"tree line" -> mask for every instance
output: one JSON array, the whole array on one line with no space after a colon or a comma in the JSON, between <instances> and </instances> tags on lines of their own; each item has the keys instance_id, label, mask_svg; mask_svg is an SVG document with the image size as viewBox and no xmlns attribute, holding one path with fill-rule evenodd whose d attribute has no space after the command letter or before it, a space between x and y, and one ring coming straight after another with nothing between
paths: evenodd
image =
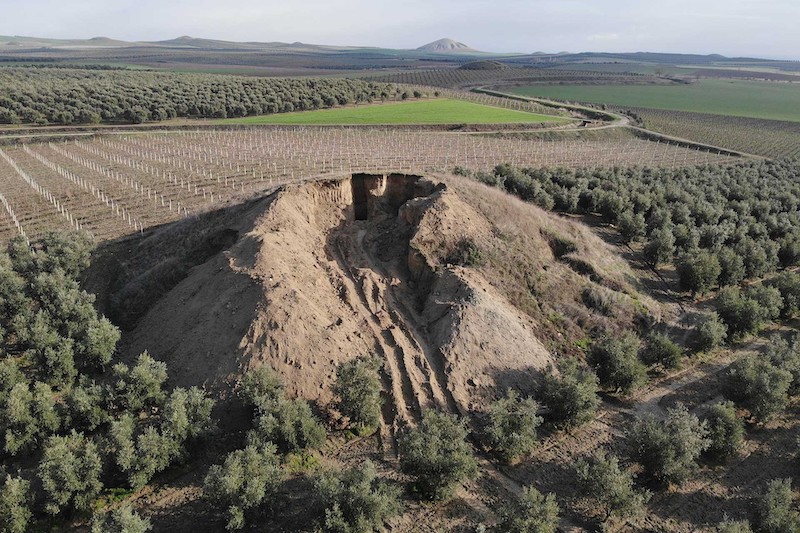
<instances>
[{"instance_id":1,"label":"tree line","mask_svg":"<svg viewBox=\"0 0 800 533\"><path fill-rule=\"evenodd\" d=\"M78 515L89 513L109 489L136 490L176 461L186 460L196 443L214 428L211 413L214 403L200 388L167 388L168 371L165 364L144 353L128 364L115 358L120 331L94 309L94 297L81 289L77 279L88 265L93 244L84 234L50 233L31 246L22 238L13 239L0 255L0 458L0 530L12 532L51 529ZM95 515L93 530L139 532L149 530L149 522L125 507L111 513Z\"/></svg>"},{"instance_id":2,"label":"tree line","mask_svg":"<svg viewBox=\"0 0 800 533\"><path fill-rule=\"evenodd\" d=\"M321 78L268 78L146 71L57 68L9 67L0 69L0 124L91 124L104 122L137 123L175 118L225 118L317 109L400 97L404 91L393 84L360 80Z\"/></svg>"}]
</instances>

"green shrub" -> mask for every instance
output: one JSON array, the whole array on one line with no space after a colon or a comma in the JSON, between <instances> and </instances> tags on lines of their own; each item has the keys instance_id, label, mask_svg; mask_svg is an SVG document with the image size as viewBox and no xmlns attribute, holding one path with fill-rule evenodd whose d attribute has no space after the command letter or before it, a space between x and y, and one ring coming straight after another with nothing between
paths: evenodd
<instances>
[{"instance_id":1,"label":"green shrub","mask_svg":"<svg viewBox=\"0 0 800 533\"><path fill-rule=\"evenodd\" d=\"M45 496L45 512L55 515L65 510L88 510L91 506L92 502L99 494L103 487L100 479L102 472L103 464L96 445L81 434L73 432L67 436L54 436L49 438L44 448L43 455L38 467L38 474Z\"/></svg>"},{"instance_id":2,"label":"green shrub","mask_svg":"<svg viewBox=\"0 0 800 533\"><path fill-rule=\"evenodd\" d=\"M800 313L800 275L794 272L786 271L767 282L769 286L773 287L779 291L782 301L782 306L780 312L780 317L784 319L790 319Z\"/></svg>"},{"instance_id":3,"label":"green shrub","mask_svg":"<svg viewBox=\"0 0 800 533\"><path fill-rule=\"evenodd\" d=\"M675 251L675 240L672 232L667 228L655 229L651 234L643 250L645 259L655 268L661 264L671 262Z\"/></svg>"},{"instance_id":4,"label":"green shrub","mask_svg":"<svg viewBox=\"0 0 800 533\"><path fill-rule=\"evenodd\" d=\"M719 291L716 304L719 317L727 327L729 337L739 337L749 334L754 334L759 331L768 317L768 312L758 302L744 295L741 290L735 287L725 287Z\"/></svg>"},{"instance_id":5,"label":"green shrub","mask_svg":"<svg viewBox=\"0 0 800 533\"><path fill-rule=\"evenodd\" d=\"M32 517L32 513L30 509L31 500L30 487L30 483L23 478L6 475L0 490L0 530L4 533L25 533L28 529L29 523Z\"/></svg>"},{"instance_id":6,"label":"green shrub","mask_svg":"<svg viewBox=\"0 0 800 533\"><path fill-rule=\"evenodd\" d=\"M646 226L644 216L640 213L637 214L630 210L626 210L621 214L617 220L617 228L625 243L628 243L636 241L642 238L645 234Z\"/></svg>"},{"instance_id":7,"label":"green shrub","mask_svg":"<svg viewBox=\"0 0 800 533\"><path fill-rule=\"evenodd\" d=\"M119 409L137 412L148 407L160 406L166 398L166 393L163 388L168 376L166 363L154 360L146 351L138 356L136 363L132 368L122 363L115 364L113 368L114 382L110 395L115 405Z\"/></svg>"},{"instance_id":8,"label":"green shrub","mask_svg":"<svg viewBox=\"0 0 800 533\"><path fill-rule=\"evenodd\" d=\"M439 500L449 498L460 483L477 475L477 465L466 439L467 433L465 423L450 415L433 411L427 411L418 427L405 431L398 440L401 471L413 477L412 490L422 498Z\"/></svg>"},{"instance_id":9,"label":"green shrub","mask_svg":"<svg viewBox=\"0 0 800 533\"><path fill-rule=\"evenodd\" d=\"M640 343L639 339L631 333L627 332L616 338L608 337L599 342L593 344L590 350L588 359L590 364L595 370L600 382L605 388L626 394L630 394L646 382L647 374L646 368L638 358L638 354Z\"/></svg>"},{"instance_id":10,"label":"green shrub","mask_svg":"<svg viewBox=\"0 0 800 533\"><path fill-rule=\"evenodd\" d=\"M728 401L713 404L706 419L710 444L706 452L717 461L724 461L733 456L738 452L742 445L745 433L743 421L738 417L733 403Z\"/></svg>"},{"instance_id":11,"label":"green shrub","mask_svg":"<svg viewBox=\"0 0 800 533\"><path fill-rule=\"evenodd\" d=\"M717 533L752 533L752 530L748 521L747 520L737 521L732 520L727 518L719 524L716 529Z\"/></svg>"},{"instance_id":12,"label":"green shrub","mask_svg":"<svg viewBox=\"0 0 800 533\"><path fill-rule=\"evenodd\" d=\"M535 447L537 440L537 429L543 419L537 415L540 406L531 398L522 399L514 389L509 389L505 397L494 402L489 408L488 424L486 430L487 443L498 453L505 462L510 462L519 457L528 453Z\"/></svg>"},{"instance_id":13,"label":"green shrub","mask_svg":"<svg viewBox=\"0 0 800 533\"><path fill-rule=\"evenodd\" d=\"M578 481L583 494L595 500L604 512L606 521L613 516L621 518L629 518L641 515L644 511L644 506L651 496L648 491L638 492L634 486L634 477L630 471L621 468L617 457L607 455L603 452L598 452L592 458L579 460L576 465L576 472Z\"/></svg>"},{"instance_id":14,"label":"green shrub","mask_svg":"<svg viewBox=\"0 0 800 533\"><path fill-rule=\"evenodd\" d=\"M267 410L271 409L273 405L283 398L284 392L284 388L279 376L275 373L273 369L266 365L263 365L255 369L250 370L245 374L240 391L240 395L246 404L260 410Z\"/></svg>"},{"instance_id":15,"label":"green shrub","mask_svg":"<svg viewBox=\"0 0 800 533\"><path fill-rule=\"evenodd\" d=\"M727 336L727 327L715 312L702 315L699 319L694 331L695 337L695 343L698 350L704 351L713 349L722 344Z\"/></svg>"},{"instance_id":16,"label":"green shrub","mask_svg":"<svg viewBox=\"0 0 800 533\"><path fill-rule=\"evenodd\" d=\"M718 258L714 255L706 251L698 251L693 253L685 255L677 264L677 270L681 289L688 291L693 295L703 295L711 289L717 284L721 271L721 267Z\"/></svg>"},{"instance_id":17,"label":"green shrub","mask_svg":"<svg viewBox=\"0 0 800 533\"><path fill-rule=\"evenodd\" d=\"M374 357L370 358L363 357L338 365L336 381L333 386L333 393L337 396L336 407L344 416L348 417L350 423L363 433L376 429L381 423L381 398L380 394L382 389L378 371L380 367L380 361Z\"/></svg>"},{"instance_id":18,"label":"green shrub","mask_svg":"<svg viewBox=\"0 0 800 533\"><path fill-rule=\"evenodd\" d=\"M254 427L248 433L247 438L248 444L258 446L271 442L276 444L281 451L288 452L293 452L321 447L326 438L326 431L315 418L307 401L301 399L283 400L278 402L270 411L264 412L257 416Z\"/></svg>"},{"instance_id":19,"label":"green shrub","mask_svg":"<svg viewBox=\"0 0 800 533\"><path fill-rule=\"evenodd\" d=\"M250 445L242 450L237 450L228 454L223 465L213 465L204 479L204 493L216 505L225 509L228 517L226 529L231 530L242 529L245 524L245 511L256 506L269 499L276 493L282 481L282 475L279 458L274 445L267 445L260 447Z\"/></svg>"},{"instance_id":20,"label":"green shrub","mask_svg":"<svg viewBox=\"0 0 800 533\"><path fill-rule=\"evenodd\" d=\"M649 476L663 483L678 485L687 480L697 467L697 460L701 453L709 447L707 424L688 412L685 406L680 404L668 410L667 419L662 421L649 414L638 419L626 430L626 439L633 459L641 464Z\"/></svg>"},{"instance_id":21,"label":"green shrub","mask_svg":"<svg viewBox=\"0 0 800 533\"><path fill-rule=\"evenodd\" d=\"M547 420L557 426L578 426L591 420L600 403L598 395L598 378L592 370L579 364L577 360L573 358L560 359L558 366L558 374L551 372L545 375L541 392L541 399L548 408Z\"/></svg>"},{"instance_id":22,"label":"green shrub","mask_svg":"<svg viewBox=\"0 0 800 533\"><path fill-rule=\"evenodd\" d=\"M800 335L795 334L787 340L777 334L770 337L768 347L765 356L775 367L788 371L792 376L792 380L789 389L789 395L795 395L800 394Z\"/></svg>"},{"instance_id":23,"label":"green shrub","mask_svg":"<svg viewBox=\"0 0 800 533\"><path fill-rule=\"evenodd\" d=\"M765 533L795 533L800 531L800 515L793 507L794 496L790 479L774 479L768 483L766 491L757 503L757 511L759 530Z\"/></svg>"},{"instance_id":24,"label":"green shrub","mask_svg":"<svg viewBox=\"0 0 800 533\"><path fill-rule=\"evenodd\" d=\"M66 396L66 400L68 420L68 426L78 430L93 431L99 426L108 420L108 414L106 410L105 399L103 388L85 376L81 376L79 381L69 392Z\"/></svg>"},{"instance_id":25,"label":"green shrub","mask_svg":"<svg viewBox=\"0 0 800 533\"><path fill-rule=\"evenodd\" d=\"M380 528L384 521L400 511L400 491L384 482L378 480L376 468L372 462L368 460L362 465L342 472L328 472L319 477L314 484L325 508L324 531L332 533L359 533L370 532Z\"/></svg>"},{"instance_id":26,"label":"green shrub","mask_svg":"<svg viewBox=\"0 0 800 533\"><path fill-rule=\"evenodd\" d=\"M27 383L23 382L15 385L10 391L4 407L0 413L0 426L4 431L4 451L12 456L22 453L32 452L37 449L45 439L56 432L61 427L61 420L56 407L56 398L49 386L43 383L36 382L31 390Z\"/></svg>"},{"instance_id":27,"label":"green shrub","mask_svg":"<svg viewBox=\"0 0 800 533\"><path fill-rule=\"evenodd\" d=\"M679 366L683 358L683 351L680 346L671 341L666 335L656 333L649 335L646 341L646 345L642 353L642 360L646 363L652 365L660 365L666 368L675 368Z\"/></svg>"},{"instance_id":28,"label":"green shrub","mask_svg":"<svg viewBox=\"0 0 800 533\"><path fill-rule=\"evenodd\" d=\"M765 422L785 409L788 401L788 391L793 379L790 372L773 366L768 360L755 356L749 356L740 359L731 364L724 376L722 386L725 397L731 400L737 405L748 410L752 418L758 422Z\"/></svg>"},{"instance_id":29,"label":"green shrub","mask_svg":"<svg viewBox=\"0 0 800 533\"><path fill-rule=\"evenodd\" d=\"M539 492L536 488L529 486L523 488L522 494L505 505L500 510L501 519L498 529L504 533L556 533L559 519L559 507L556 501L555 495L551 493L546 495Z\"/></svg>"},{"instance_id":30,"label":"green shrub","mask_svg":"<svg viewBox=\"0 0 800 533\"><path fill-rule=\"evenodd\" d=\"M93 518L91 533L145 533L151 530L152 526L149 519L140 517L129 505L124 505L109 512L96 513Z\"/></svg>"},{"instance_id":31,"label":"green shrub","mask_svg":"<svg viewBox=\"0 0 800 533\"><path fill-rule=\"evenodd\" d=\"M744 279L746 273L743 258L733 250L729 248L723 248L718 252L717 257L720 267L720 271L718 280L721 287L739 285Z\"/></svg>"}]
</instances>

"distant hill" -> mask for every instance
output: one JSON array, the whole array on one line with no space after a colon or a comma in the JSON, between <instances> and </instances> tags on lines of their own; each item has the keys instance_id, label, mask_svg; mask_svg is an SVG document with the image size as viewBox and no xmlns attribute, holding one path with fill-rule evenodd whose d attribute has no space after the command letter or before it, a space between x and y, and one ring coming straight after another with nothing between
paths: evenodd
<instances>
[{"instance_id":1,"label":"distant hill","mask_svg":"<svg viewBox=\"0 0 800 533\"><path fill-rule=\"evenodd\" d=\"M447 38L443 38L425 45L417 48L418 51L434 53L473 53L477 51L463 43Z\"/></svg>"}]
</instances>

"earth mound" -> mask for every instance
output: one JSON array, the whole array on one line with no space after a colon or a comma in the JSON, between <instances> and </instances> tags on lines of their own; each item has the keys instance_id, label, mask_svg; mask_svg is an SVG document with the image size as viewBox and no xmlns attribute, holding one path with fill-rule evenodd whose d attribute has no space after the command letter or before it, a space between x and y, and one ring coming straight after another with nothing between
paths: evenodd
<instances>
[{"instance_id":1,"label":"earth mound","mask_svg":"<svg viewBox=\"0 0 800 533\"><path fill-rule=\"evenodd\" d=\"M448 38L444 38L427 44L417 48L418 51L437 53L471 52L475 52L475 50L463 43Z\"/></svg>"},{"instance_id":2,"label":"earth mound","mask_svg":"<svg viewBox=\"0 0 800 533\"><path fill-rule=\"evenodd\" d=\"M365 354L373 354L383 361L386 427L417 419L429 407L462 413L482 409L488 399L511 387L530 391L543 371L559 357L580 353L579 343L594 329L615 330L658 312L658 307L628 284L632 276L625 262L583 225L551 214L466 178L447 177L435 180L401 174L355 174L348 178L322 180L284 186L268 196L163 228L138 241L109 246L92 266L89 283L99 295L103 310L126 327L121 350L130 358L145 349L167 363L178 385L204 385L225 398L249 369L268 364L281 374L289 392L317 402L324 409L329 402L337 364ZM587 302L587 293L614 303L613 314L595 311Z\"/></svg>"}]
</instances>

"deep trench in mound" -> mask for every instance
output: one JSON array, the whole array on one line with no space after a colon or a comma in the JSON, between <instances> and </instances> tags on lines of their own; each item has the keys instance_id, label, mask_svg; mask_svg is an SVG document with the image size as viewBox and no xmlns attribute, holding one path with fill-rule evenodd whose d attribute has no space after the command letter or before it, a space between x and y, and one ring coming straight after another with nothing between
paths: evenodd
<instances>
[{"instance_id":1,"label":"deep trench in mound","mask_svg":"<svg viewBox=\"0 0 800 533\"><path fill-rule=\"evenodd\" d=\"M455 412L459 407L447 385L445 363L438 346L430 338L426 322L422 315L434 276L430 269L409 261L410 244L415 228L402 212L413 199L428 198L438 190L433 183L416 176L355 174L352 178L352 218L347 211L340 224L327 234L326 252L343 274L344 289L340 293L343 302L357 314L364 317L365 334L373 340L372 352L383 360L383 378L386 395L392 399L384 402L384 418L391 426L398 416L403 420L415 420L424 409L433 408Z\"/></svg>"},{"instance_id":2,"label":"deep trench in mound","mask_svg":"<svg viewBox=\"0 0 800 533\"><path fill-rule=\"evenodd\" d=\"M529 392L541 372L555 360L546 346L571 346L597 324L609 324L611 319L588 312L579 299L584 287L597 283L570 268L554 254L547 238L557 235L572 242L569 254L588 259L601 276L625 286L625 266L584 228L472 182L451 179L441 182L400 174L356 174L350 177L287 185L265 197L157 231L135 243L125 242L104 265L110 280L98 284L101 302L133 310L120 348L129 359L146 349L167 363L174 383L180 386L202 385L224 397L235 390L244 372L268 364L281 375L289 394L313 400L325 411L330 404L337 365L362 355L374 355L382 361L385 428L416 420L425 409L435 408L464 414L484 410L488 400L510 387ZM465 241L476 245L484 255L484 266L459 264L457 252ZM562 312L560 323L549 319ZM617 292L615 298L631 298Z\"/></svg>"}]
</instances>

